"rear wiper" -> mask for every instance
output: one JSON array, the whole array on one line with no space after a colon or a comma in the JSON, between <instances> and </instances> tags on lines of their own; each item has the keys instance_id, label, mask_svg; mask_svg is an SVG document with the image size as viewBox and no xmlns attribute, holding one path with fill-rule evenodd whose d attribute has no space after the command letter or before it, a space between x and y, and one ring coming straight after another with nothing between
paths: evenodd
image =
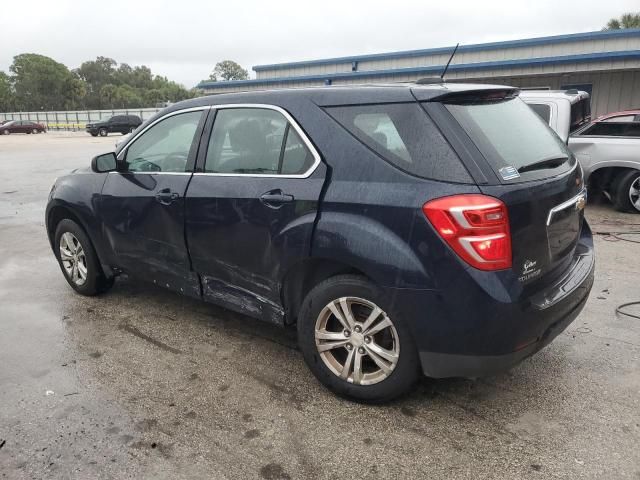
<instances>
[{"instance_id":1,"label":"rear wiper","mask_svg":"<svg viewBox=\"0 0 640 480\"><path fill-rule=\"evenodd\" d=\"M566 162L570 158L567 156L562 156L558 157L554 156L552 157L543 159L533 163L519 167L518 169L518 173L521 173L535 170L539 170L547 168L554 168L559 166Z\"/></svg>"}]
</instances>

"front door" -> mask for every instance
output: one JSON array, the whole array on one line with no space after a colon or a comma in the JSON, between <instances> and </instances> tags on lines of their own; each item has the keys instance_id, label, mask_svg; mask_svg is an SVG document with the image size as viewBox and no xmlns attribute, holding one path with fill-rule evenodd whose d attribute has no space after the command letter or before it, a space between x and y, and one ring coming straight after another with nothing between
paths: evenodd
<instances>
[{"instance_id":1,"label":"front door","mask_svg":"<svg viewBox=\"0 0 640 480\"><path fill-rule=\"evenodd\" d=\"M110 244L119 267L128 273L140 276L170 289L194 296L199 296L200 292L197 276L191 272L189 258L184 235L184 224L185 192L191 179L199 138L209 108L171 113L150 126L134 139L118 157L121 169L108 175L102 190L100 209L105 237Z\"/></svg>"},{"instance_id":2,"label":"front door","mask_svg":"<svg viewBox=\"0 0 640 480\"><path fill-rule=\"evenodd\" d=\"M207 128L199 151L198 170L188 188L186 210L186 234L194 270L202 276L203 298L243 313L277 323L282 321L283 313L280 291L281 280L289 267L309 255L312 232L326 170L314 148L294 121L286 112L275 107L232 107L218 107L212 130Z\"/></svg>"}]
</instances>

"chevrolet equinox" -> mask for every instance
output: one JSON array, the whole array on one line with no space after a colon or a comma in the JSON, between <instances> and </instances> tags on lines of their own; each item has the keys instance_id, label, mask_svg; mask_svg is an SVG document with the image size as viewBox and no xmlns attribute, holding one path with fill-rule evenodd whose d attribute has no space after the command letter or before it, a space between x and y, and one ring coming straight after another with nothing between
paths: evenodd
<instances>
[{"instance_id":1,"label":"chevrolet equinox","mask_svg":"<svg viewBox=\"0 0 640 480\"><path fill-rule=\"evenodd\" d=\"M411 84L324 87L217 95L176 103L147 121L114 152L95 157L89 168L58 179L52 187L46 211L46 226L51 246L68 284L81 295L95 295L108 289L121 272L277 325L296 325L303 358L317 379L337 394L367 402L384 402L409 390L419 377L475 377L503 371L543 348L572 322L584 306L592 286L595 259L591 232L583 214L586 196L581 167L566 146L518 96L518 89L501 86L450 84L426 80Z\"/></svg>"}]
</instances>

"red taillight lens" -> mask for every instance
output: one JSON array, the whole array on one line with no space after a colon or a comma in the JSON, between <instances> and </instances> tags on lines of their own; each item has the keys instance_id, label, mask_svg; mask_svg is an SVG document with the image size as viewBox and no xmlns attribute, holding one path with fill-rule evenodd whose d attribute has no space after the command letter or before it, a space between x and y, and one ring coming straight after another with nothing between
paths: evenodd
<instances>
[{"instance_id":1,"label":"red taillight lens","mask_svg":"<svg viewBox=\"0 0 640 480\"><path fill-rule=\"evenodd\" d=\"M439 198L426 203L423 207L423 212L436 230L452 249L465 261L472 266L481 270L490 271L510 268L512 264L511 239L509 228L509 222L507 209L503 202L495 198L477 194L468 194Z\"/></svg>"}]
</instances>

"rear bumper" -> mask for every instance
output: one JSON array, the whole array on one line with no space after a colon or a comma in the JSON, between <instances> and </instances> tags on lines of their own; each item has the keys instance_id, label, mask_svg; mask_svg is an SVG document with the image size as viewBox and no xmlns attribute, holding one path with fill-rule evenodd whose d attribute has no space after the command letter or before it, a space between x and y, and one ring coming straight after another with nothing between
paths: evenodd
<instances>
[{"instance_id":1,"label":"rear bumper","mask_svg":"<svg viewBox=\"0 0 640 480\"><path fill-rule=\"evenodd\" d=\"M539 340L521 349L508 354L498 355L460 355L430 352L420 352L420 359L423 371L426 376L434 378L462 377L471 378L488 376L506 371L537 352L546 346L569 326L582 310L587 300L588 294L571 312L547 329Z\"/></svg>"},{"instance_id":2,"label":"rear bumper","mask_svg":"<svg viewBox=\"0 0 640 480\"><path fill-rule=\"evenodd\" d=\"M576 248L574 256L564 273L541 289L534 291L523 290L514 298L495 298L481 285L469 278L461 278L454 287L437 291L431 290L389 289L392 296L392 311L406 319L412 331L425 375L436 378L455 377L478 377L494 374L508 369L543 348L568 327L584 308L594 281L595 260L592 235L585 221L580 240Z\"/></svg>"}]
</instances>

